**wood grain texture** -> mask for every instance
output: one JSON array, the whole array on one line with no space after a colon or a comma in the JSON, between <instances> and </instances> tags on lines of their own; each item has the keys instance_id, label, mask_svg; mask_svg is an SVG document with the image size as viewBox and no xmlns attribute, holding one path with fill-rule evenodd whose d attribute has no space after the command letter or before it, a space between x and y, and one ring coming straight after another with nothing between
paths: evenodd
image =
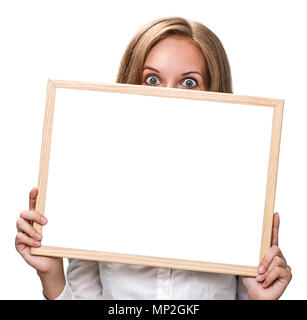
<instances>
[{"instance_id":1,"label":"wood grain texture","mask_svg":"<svg viewBox=\"0 0 307 320\"><path fill-rule=\"evenodd\" d=\"M280 144L284 100L279 99L267 98L202 91L153 87L136 85L118 84L108 84L76 81L58 80L53 80L49 79L47 89L46 105L41 149L38 188L39 191L36 204L36 210L43 214L45 210L45 203L47 187L49 162L56 88L64 88L80 90L89 90L120 93L144 95L218 102L270 107L274 108L270 151L267 178L267 182L263 222L260 256L260 261L271 245L271 235L277 178L277 174ZM152 257L94 251L42 246L39 248L31 248L31 253L37 255L44 255L88 260L113 262L179 269L230 274L250 276L257 276L257 266L243 266L184 260L171 259ZM42 226L35 223L34 226L39 232L42 232Z\"/></svg>"},{"instance_id":2,"label":"wood grain texture","mask_svg":"<svg viewBox=\"0 0 307 320\"><path fill-rule=\"evenodd\" d=\"M85 260L110 262L140 265L156 267L167 268L196 271L217 273L232 274L246 276L254 276L258 275L256 267L234 265L203 262L188 260L171 259L125 254L113 253L97 251L83 250L64 248L45 246L38 248L33 248L32 254L58 257L62 257Z\"/></svg>"},{"instance_id":3,"label":"wood grain texture","mask_svg":"<svg viewBox=\"0 0 307 320\"><path fill-rule=\"evenodd\" d=\"M50 154L51 141L53 120L54 112L54 106L55 100L56 88L54 84L51 80L48 80L47 88L46 101L42 139L40 159L40 163L38 179L38 193L36 201L36 205L35 210L39 212L44 215L47 186ZM33 227L42 234L42 226L34 221ZM31 254L33 249L31 248Z\"/></svg>"},{"instance_id":4,"label":"wood grain texture","mask_svg":"<svg viewBox=\"0 0 307 320\"><path fill-rule=\"evenodd\" d=\"M81 90L89 90L96 91L113 92L131 94L135 94L176 98L180 98L196 100L204 100L208 101L250 105L261 106L266 106L273 107L283 101L279 99L266 98L242 95L236 95L227 93L223 93L207 91L191 90L172 88L167 88L147 86L124 84L108 84L88 82L61 80L51 80L56 88L65 88Z\"/></svg>"},{"instance_id":5,"label":"wood grain texture","mask_svg":"<svg viewBox=\"0 0 307 320\"><path fill-rule=\"evenodd\" d=\"M266 195L264 212L263 223L262 240L261 245L260 262L264 256L269 249L271 245L272 228L273 220L275 199L277 179L279 156L281 137L284 102L282 99L274 108L271 141L269 161L267 179Z\"/></svg>"}]
</instances>

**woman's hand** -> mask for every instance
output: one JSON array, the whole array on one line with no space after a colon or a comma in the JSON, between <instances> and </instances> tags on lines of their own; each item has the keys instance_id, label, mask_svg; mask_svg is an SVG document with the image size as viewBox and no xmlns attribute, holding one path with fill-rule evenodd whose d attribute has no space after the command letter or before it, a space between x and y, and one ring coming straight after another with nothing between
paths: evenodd
<instances>
[{"instance_id":1,"label":"woman's hand","mask_svg":"<svg viewBox=\"0 0 307 320\"><path fill-rule=\"evenodd\" d=\"M271 247L262 260L258 267L258 275L256 278L248 277L243 277L243 282L248 291L249 299L268 300L276 300L280 297L288 285L292 277L291 269L288 265L281 251L278 246L278 239L279 223L280 221L278 213L275 213L273 219L273 223Z\"/></svg>"},{"instance_id":2,"label":"woman's hand","mask_svg":"<svg viewBox=\"0 0 307 320\"><path fill-rule=\"evenodd\" d=\"M42 235L36 231L36 230L33 226L33 222L43 225L46 225L47 219L41 214L35 210L36 199L38 192L38 188L33 188L29 195L29 211L21 211L20 217L17 221L17 230L18 232L15 239L15 245L16 249L26 262L34 268L36 269L42 283L45 296L49 299L53 299L59 295L65 286L65 277L63 267L63 258L58 258L43 256L32 255L30 251L31 247L40 247Z\"/></svg>"}]
</instances>

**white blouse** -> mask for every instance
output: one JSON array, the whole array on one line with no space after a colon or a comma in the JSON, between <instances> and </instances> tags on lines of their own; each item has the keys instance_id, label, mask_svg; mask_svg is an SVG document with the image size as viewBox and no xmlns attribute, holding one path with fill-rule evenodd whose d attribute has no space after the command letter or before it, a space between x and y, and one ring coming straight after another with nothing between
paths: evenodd
<instances>
[{"instance_id":1,"label":"white blouse","mask_svg":"<svg viewBox=\"0 0 307 320\"><path fill-rule=\"evenodd\" d=\"M69 259L69 264L67 270L67 278L66 285L63 291L57 298L57 300L84 299L98 299L109 300L113 299L132 300L194 300L225 299L229 300L236 299L248 299L248 294L241 277L230 275L190 271L134 265Z\"/></svg>"}]
</instances>

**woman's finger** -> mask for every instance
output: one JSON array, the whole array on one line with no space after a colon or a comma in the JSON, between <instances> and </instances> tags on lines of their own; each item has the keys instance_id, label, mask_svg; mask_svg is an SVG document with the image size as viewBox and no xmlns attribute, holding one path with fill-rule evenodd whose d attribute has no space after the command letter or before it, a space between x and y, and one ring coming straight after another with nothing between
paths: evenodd
<instances>
[{"instance_id":1,"label":"woman's finger","mask_svg":"<svg viewBox=\"0 0 307 320\"><path fill-rule=\"evenodd\" d=\"M280 218L278 213L276 212L273 217L273 221L272 232L271 246L278 246L278 236L279 232Z\"/></svg>"},{"instance_id":2,"label":"woman's finger","mask_svg":"<svg viewBox=\"0 0 307 320\"><path fill-rule=\"evenodd\" d=\"M41 240L42 237L41 234L38 233L36 229L32 227L29 223L22 218L19 218L17 221L17 230L20 232L25 233L32 238L36 240Z\"/></svg>"},{"instance_id":3,"label":"woman's finger","mask_svg":"<svg viewBox=\"0 0 307 320\"><path fill-rule=\"evenodd\" d=\"M34 221L38 223L43 225L47 223L47 218L40 213L36 211L30 210L29 211L25 210L20 212L20 217L27 220Z\"/></svg>"},{"instance_id":4,"label":"woman's finger","mask_svg":"<svg viewBox=\"0 0 307 320\"><path fill-rule=\"evenodd\" d=\"M278 246L272 246L268 251L267 253L261 261L260 265L258 266L258 270L259 274L262 274L266 272L274 257L277 256L284 258Z\"/></svg>"},{"instance_id":5,"label":"woman's finger","mask_svg":"<svg viewBox=\"0 0 307 320\"><path fill-rule=\"evenodd\" d=\"M274 267L280 267L285 268L287 266L287 262L286 261L283 257L279 256L274 256L273 260L272 261L267 270L267 272L271 272Z\"/></svg>"},{"instance_id":6,"label":"woman's finger","mask_svg":"<svg viewBox=\"0 0 307 320\"><path fill-rule=\"evenodd\" d=\"M36 203L36 199L38 194L38 189L36 188L32 188L32 189L29 194L29 210L35 210Z\"/></svg>"},{"instance_id":7,"label":"woman's finger","mask_svg":"<svg viewBox=\"0 0 307 320\"><path fill-rule=\"evenodd\" d=\"M265 273L257 276L257 278L256 276L257 281L261 282L265 280L269 273L276 267L280 267L285 268L287 265L286 260L283 258L279 256L274 256L272 261L268 267Z\"/></svg>"},{"instance_id":8,"label":"woman's finger","mask_svg":"<svg viewBox=\"0 0 307 320\"><path fill-rule=\"evenodd\" d=\"M288 272L286 268L280 267L275 267L268 275L263 283L263 287L265 288L269 286L276 280L280 278L285 278L288 276Z\"/></svg>"},{"instance_id":9,"label":"woman's finger","mask_svg":"<svg viewBox=\"0 0 307 320\"><path fill-rule=\"evenodd\" d=\"M18 233L15 240L17 251L20 244L24 244L31 247L39 247L41 244L41 242L32 238L28 236L24 233L22 232L18 232Z\"/></svg>"}]
</instances>

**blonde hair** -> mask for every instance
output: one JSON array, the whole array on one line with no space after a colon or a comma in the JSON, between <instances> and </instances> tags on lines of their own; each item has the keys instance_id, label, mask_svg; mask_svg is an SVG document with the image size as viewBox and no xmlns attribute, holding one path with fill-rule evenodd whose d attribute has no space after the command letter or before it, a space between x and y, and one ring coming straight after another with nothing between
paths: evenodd
<instances>
[{"instance_id":1,"label":"blonde hair","mask_svg":"<svg viewBox=\"0 0 307 320\"><path fill-rule=\"evenodd\" d=\"M221 42L215 34L201 23L184 19L180 17L172 17L154 20L142 27L131 40L126 49L121 61L117 77L117 83L140 84L142 83L143 64L151 48L159 41L166 38L171 35L176 35L185 38L189 40L200 49L207 63L207 72L208 91L232 93L232 83L230 67L226 53Z\"/></svg>"}]
</instances>

